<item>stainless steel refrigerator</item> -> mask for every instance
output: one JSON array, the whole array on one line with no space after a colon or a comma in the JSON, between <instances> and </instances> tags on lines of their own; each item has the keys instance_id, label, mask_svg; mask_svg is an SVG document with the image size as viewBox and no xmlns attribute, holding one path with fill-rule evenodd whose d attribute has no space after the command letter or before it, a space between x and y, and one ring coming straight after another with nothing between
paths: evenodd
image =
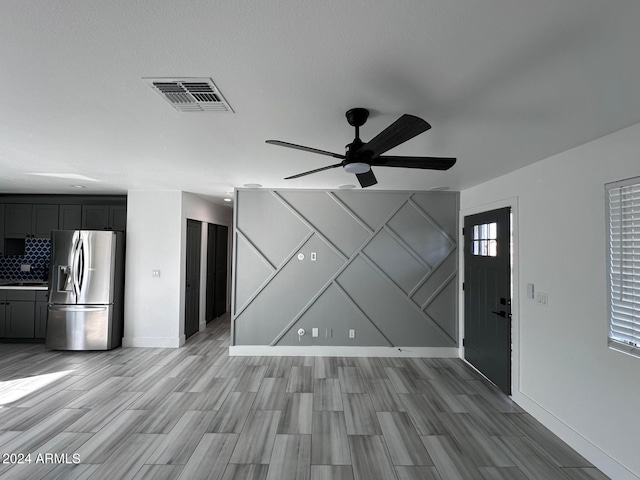
<instances>
[{"instance_id":1,"label":"stainless steel refrigerator","mask_svg":"<svg viewBox=\"0 0 640 480\"><path fill-rule=\"evenodd\" d=\"M52 231L52 243L47 330L45 344L47 348L57 350L107 350L120 346L122 341L124 308L123 304L124 286L124 232L82 230L70 231Z\"/></svg>"}]
</instances>

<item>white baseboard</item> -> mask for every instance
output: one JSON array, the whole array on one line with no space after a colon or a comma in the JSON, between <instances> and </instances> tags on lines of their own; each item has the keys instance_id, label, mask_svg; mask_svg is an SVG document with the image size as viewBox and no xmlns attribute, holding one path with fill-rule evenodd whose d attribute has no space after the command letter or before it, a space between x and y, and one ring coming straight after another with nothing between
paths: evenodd
<instances>
[{"instance_id":1,"label":"white baseboard","mask_svg":"<svg viewBox=\"0 0 640 480\"><path fill-rule=\"evenodd\" d=\"M546 427L610 478L618 480L640 480L640 476L637 475L616 460L570 427L561 420L525 394L521 392L514 392L512 399L526 411L539 421Z\"/></svg>"},{"instance_id":2,"label":"white baseboard","mask_svg":"<svg viewBox=\"0 0 640 480\"><path fill-rule=\"evenodd\" d=\"M279 346L257 345L238 345L229 347L229 356L309 356L372 357L425 357L448 358L458 358L460 354L458 348L448 347L393 347L371 346Z\"/></svg>"},{"instance_id":3,"label":"white baseboard","mask_svg":"<svg viewBox=\"0 0 640 480\"><path fill-rule=\"evenodd\" d=\"M178 348L185 343L184 336L182 338L168 337L123 337L122 344L123 347L161 348Z\"/></svg>"}]
</instances>

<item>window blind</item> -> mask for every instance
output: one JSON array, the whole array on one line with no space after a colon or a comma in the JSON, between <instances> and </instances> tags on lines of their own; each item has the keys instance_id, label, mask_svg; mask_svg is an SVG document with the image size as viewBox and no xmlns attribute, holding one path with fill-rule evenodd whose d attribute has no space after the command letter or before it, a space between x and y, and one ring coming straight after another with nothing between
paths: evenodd
<instances>
[{"instance_id":1,"label":"window blind","mask_svg":"<svg viewBox=\"0 0 640 480\"><path fill-rule=\"evenodd\" d=\"M609 344L613 347L640 356L640 177L606 185L608 209L608 276L609 298Z\"/></svg>"}]
</instances>

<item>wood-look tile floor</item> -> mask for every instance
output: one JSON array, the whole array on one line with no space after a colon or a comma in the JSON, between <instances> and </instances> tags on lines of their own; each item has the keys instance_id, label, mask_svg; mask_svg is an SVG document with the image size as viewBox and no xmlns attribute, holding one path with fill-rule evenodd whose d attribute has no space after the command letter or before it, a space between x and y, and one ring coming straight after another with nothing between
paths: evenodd
<instances>
[{"instance_id":1,"label":"wood-look tile floor","mask_svg":"<svg viewBox=\"0 0 640 480\"><path fill-rule=\"evenodd\" d=\"M608 478L458 359L423 359L320 357L228 357L229 319L224 317L193 337L180 349L122 348L107 352L50 352L41 345L0 344L0 479L63 479L308 480L603 479Z\"/></svg>"}]
</instances>

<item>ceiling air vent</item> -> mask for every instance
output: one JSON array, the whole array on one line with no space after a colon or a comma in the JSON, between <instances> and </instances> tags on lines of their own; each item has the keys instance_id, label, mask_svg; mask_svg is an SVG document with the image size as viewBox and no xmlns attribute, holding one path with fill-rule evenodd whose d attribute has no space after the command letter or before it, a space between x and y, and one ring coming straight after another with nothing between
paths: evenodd
<instances>
[{"instance_id":1,"label":"ceiling air vent","mask_svg":"<svg viewBox=\"0 0 640 480\"><path fill-rule=\"evenodd\" d=\"M210 78L184 78L180 79L172 78L143 78L144 81L167 100L175 109L181 112L201 112L224 113L234 113L232 109Z\"/></svg>"}]
</instances>

